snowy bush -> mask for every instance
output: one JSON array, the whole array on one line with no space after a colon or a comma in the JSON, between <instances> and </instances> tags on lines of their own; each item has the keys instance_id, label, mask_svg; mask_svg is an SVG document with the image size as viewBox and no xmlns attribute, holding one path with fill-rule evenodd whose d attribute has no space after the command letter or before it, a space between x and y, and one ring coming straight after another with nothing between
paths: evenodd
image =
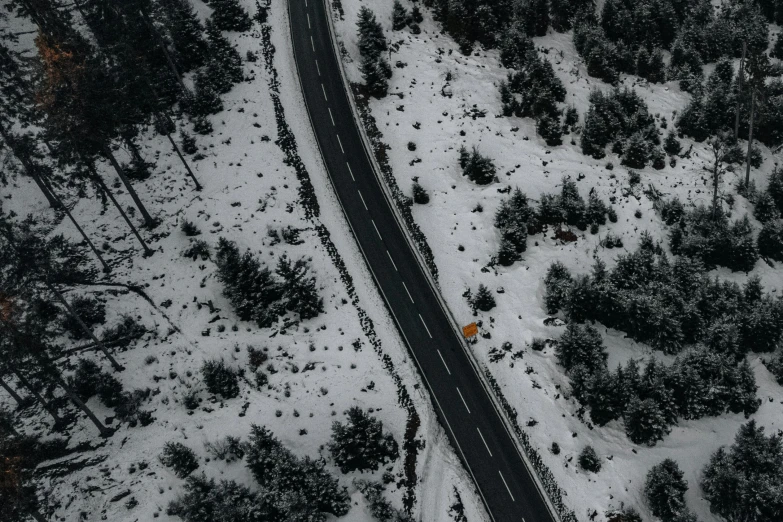
<instances>
[{"instance_id":1,"label":"snowy bush","mask_svg":"<svg viewBox=\"0 0 783 522\"><path fill-rule=\"evenodd\" d=\"M384 491L384 487L381 483L364 480L354 480L354 483L365 498L369 506L370 512L375 520L379 522L413 522L414 519L404 512L395 508L383 495Z\"/></svg>"},{"instance_id":2,"label":"snowy bush","mask_svg":"<svg viewBox=\"0 0 783 522\"><path fill-rule=\"evenodd\" d=\"M182 232L187 236L190 237L196 236L201 234L201 232L197 225L192 222L188 220L183 220L181 227Z\"/></svg>"},{"instance_id":3,"label":"snowy bush","mask_svg":"<svg viewBox=\"0 0 783 522\"><path fill-rule=\"evenodd\" d=\"M597 454L592 446L587 446L579 453L578 460L579 466L584 470L596 473L601 470L601 463Z\"/></svg>"},{"instance_id":4,"label":"snowy bush","mask_svg":"<svg viewBox=\"0 0 783 522\"><path fill-rule=\"evenodd\" d=\"M484 312L488 312L496 306L496 302L493 295L485 285L480 284L475 295L468 289L463 295L467 298L468 302L475 313L477 309Z\"/></svg>"},{"instance_id":5,"label":"snowy bush","mask_svg":"<svg viewBox=\"0 0 783 522\"><path fill-rule=\"evenodd\" d=\"M412 189L413 197L413 201L418 204L426 204L430 201L430 197L426 190L416 180L413 184Z\"/></svg>"},{"instance_id":6,"label":"snowy bush","mask_svg":"<svg viewBox=\"0 0 783 522\"><path fill-rule=\"evenodd\" d=\"M352 407L346 413L348 417L348 423L334 422L332 426L332 439L328 445L329 450L337 465L344 474L354 471L377 471L380 465L395 461L399 456L398 444L390 433L384 433L382 423L358 407Z\"/></svg>"},{"instance_id":7,"label":"snowy bush","mask_svg":"<svg viewBox=\"0 0 783 522\"><path fill-rule=\"evenodd\" d=\"M219 460L225 461L229 463L240 460L244 457L245 450L239 437L231 436L225 436L224 438L211 442L205 442L205 449L210 455Z\"/></svg>"},{"instance_id":8,"label":"snowy bush","mask_svg":"<svg viewBox=\"0 0 783 522\"><path fill-rule=\"evenodd\" d=\"M489 184L495 180L496 168L491 159L481 155L475 146L470 153L463 145L459 152L459 164L463 171L463 174L476 184L481 185Z\"/></svg>"},{"instance_id":9,"label":"snowy bush","mask_svg":"<svg viewBox=\"0 0 783 522\"><path fill-rule=\"evenodd\" d=\"M180 478L185 478L199 467L199 463L194 451L180 442L166 442L159 458L160 462L165 466L172 469L176 476Z\"/></svg>"},{"instance_id":10,"label":"snowy bush","mask_svg":"<svg viewBox=\"0 0 783 522\"><path fill-rule=\"evenodd\" d=\"M225 365L224 361L220 360L212 360L204 362L201 368L201 373L209 393L221 395L226 399L236 398L239 394L239 390L238 379L235 371Z\"/></svg>"},{"instance_id":11,"label":"snowy bush","mask_svg":"<svg viewBox=\"0 0 783 522\"><path fill-rule=\"evenodd\" d=\"M182 253L183 257L189 258L193 261L197 261L199 258L204 261L210 259L211 255L211 251L208 243L203 240L193 240L187 248Z\"/></svg>"}]
</instances>

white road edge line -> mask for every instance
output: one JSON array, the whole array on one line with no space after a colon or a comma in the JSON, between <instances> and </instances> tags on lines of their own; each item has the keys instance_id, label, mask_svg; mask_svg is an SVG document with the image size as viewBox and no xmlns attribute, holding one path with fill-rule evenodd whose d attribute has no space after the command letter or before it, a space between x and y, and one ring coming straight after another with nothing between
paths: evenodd
<instances>
[{"instance_id":1,"label":"white road edge line","mask_svg":"<svg viewBox=\"0 0 783 522\"><path fill-rule=\"evenodd\" d=\"M321 76L320 69L317 59L316 58L315 62L317 70L318 75L319 77Z\"/></svg>"},{"instance_id":2,"label":"white road edge line","mask_svg":"<svg viewBox=\"0 0 783 522\"><path fill-rule=\"evenodd\" d=\"M355 181L354 175L353 174L349 163L347 161L346 163L347 167L351 176L353 181Z\"/></svg>"},{"instance_id":3,"label":"white road edge line","mask_svg":"<svg viewBox=\"0 0 783 522\"><path fill-rule=\"evenodd\" d=\"M328 100L323 83L321 83L321 85L323 93L325 100L326 101L328 102Z\"/></svg>"},{"instance_id":4,"label":"white road edge line","mask_svg":"<svg viewBox=\"0 0 783 522\"><path fill-rule=\"evenodd\" d=\"M500 470L498 470L500 476L512 500L512 502L515 502L515 499L508 486ZM524 522L524 518L523 521Z\"/></svg>"},{"instance_id":5,"label":"white road edge line","mask_svg":"<svg viewBox=\"0 0 783 522\"><path fill-rule=\"evenodd\" d=\"M430 338L432 338L432 336L426 324L421 315L422 314L418 314L420 319L426 330Z\"/></svg>"},{"instance_id":6,"label":"white road edge line","mask_svg":"<svg viewBox=\"0 0 783 522\"><path fill-rule=\"evenodd\" d=\"M311 37L311 44L313 52L315 52L314 40L313 39L312 34Z\"/></svg>"},{"instance_id":7,"label":"white road edge line","mask_svg":"<svg viewBox=\"0 0 783 522\"><path fill-rule=\"evenodd\" d=\"M372 223L376 231L376 232L381 240L383 240L383 239L374 221L375 220L371 220Z\"/></svg>"},{"instance_id":8,"label":"white road edge line","mask_svg":"<svg viewBox=\"0 0 783 522\"><path fill-rule=\"evenodd\" d=\"M387 249L387 255L388 255L393 266L396 272L397 271L398 271L396 264L395 264L393 259L391 255Z\"/></svg>"},{"instance_id":9,"label":"white road edge line","mask_svg":"<svg viewBox=\"0 0 783 522\"><path fill-rule=\"evenodd\" d=\"M366 211L367 210L368 212L368 208L366 204L360 191L361 190L357 190L357 191L359 194L361 200Z\"/></svg>"},{"instance_id":10,"label":"white road edge line","mask_svg":"<svg viewBox=\"0 0 783 522\"><path fill-rule=\"evenodd\" d=\"M340 139L339 134L336 134L339 145L343 154L344 154L344 150Z\"/></svg>"},{"instance_id":11,"label":"white road edge line","mask_svg":"<svg viewBox=\"0 0 783 522\"><path fill-rule=\"evenodd\" d=\"M412 303L416 303L415 302L412 297L409 291L408 290L406 285L404 281L402 283Z\"/></svg>"},{"instance_id":12,"label":"white road edge line","mask_svg":"<svg viewBox=\"0 0 783 522\"><path fill-rule=\"evenodd\" d=\"M333 126L336 126L335 121L332 114L331 110L328 106L328 109L332 123Z\"/></svg>"},{"instance_id":13,"label":"white road edge line","mask_svg":"<svg viewBox=\"0 0 783 522\"><path fill-rule=\"evenodd\" d=\"M471 413L469 408L467 404L458 387L456 387L458 393L465 407L469 414Z\"/></svg>"},{"instance_id":14,"label":"white road edge line","mask_svg":"<svg viewBox=\"0 0 783 522\"><path fill-rule=\"evenodd\" d=\"M488 446L479 428L477 426L477 431L488 452L491 458L493 456L491 451Z\"/></svg>"},{"instance_id":15,"label":"white road edge line","mask_svg":"<svg viewBox=\"0 0 783 522\"><path fill-rule=\"evenodd\" d=\"M451 373L439 349L437 349L438 354L441 359L442 362L447 371L448 374L451 375Z\"/></svg>"}]
</instances>

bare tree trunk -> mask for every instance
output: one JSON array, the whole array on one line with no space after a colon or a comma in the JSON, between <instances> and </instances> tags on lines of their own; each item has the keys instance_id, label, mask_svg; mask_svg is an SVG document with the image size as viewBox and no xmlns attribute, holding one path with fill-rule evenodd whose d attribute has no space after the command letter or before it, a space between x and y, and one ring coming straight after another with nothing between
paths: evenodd
<instances>
[{"instance_id":1,"label":"bare tree trunk","mask_svg":"<svg viewBox=\"0 0 783 522\"><path fill-rule=\"evenodd\" d=\"M135 191L127 177L108 146L104 143L102 143L103 154L110 162L125 186L132 198L136 206L142 214L145 224L149 228L154 228L157 224L148 212Z\"/></svg>"},{"instance_id":2,"label":"bare tree trunk","mask_svg":"<svg viewBox=\"0 0 783 522\"><path fill-rule=\"evenodd\" d=\"M93 164L87 164L92 174L94 179L99 185L105 194L119 211L122 217L130 228L137 239L143 247L145 256L150 256L154 253L148 246L141 236L137 229L120 205L109 188L108 188L103 180L94 168Z\"/></svg>"},{"instance_id":3,"label":"bare tree trunk","mask_svg":"<svg viewBox=\"0 0 783 522\"><path fill-rule=\"evenodd\" d=\"M0 125L0 134L14 155L19 159L28 175L32 178L46 198L49 204L52 208L56 208L57 204L47 187L45 186L33 167L22 154L19 153L12 139L4 127Z\"/></svg>"},{"instance_id":4,"label":"bare tree trunk","mask_svg":"<svg viewBox=\"0 0 783 522\"><path fill-rule=\"evenodd\" d=\"M738 76L738 87L736 105L735 114L734 137L736 141L738 138L739 123L740 117L740 106L742 89L742 85L744 74L744 65L747 48L747 43L743 41L742 55L739 67Z\"/></svg>"},{"instance_id":5,"label":"bare tree trunk","mask_svg":"<svg viewBox=\"0 0 783 522\"><path fill-rule=\"evenodd\" d=\"M24 400L17 394L15 390L8 385L3 379L0 375L0 387L2 387L20 406L24 404Z\"/></svg>"},{"instance_id":6,"label":"bare tree trunk","mask_svg":"<svg viewBox=\"0 0 783 522\"><path fill-rule=\"evenodd\" d=\"M103 266L103 271L107 273L111 271L111 269L98 250L78 223L73 216L67 207L59 198L49 185L47 180L46 182L42 179L54 198L57 204L57 208L62 209L78 231Z\"/></svg>"},{"instance_id":7,"label":"bare tree trunk","mask_svg":"<svg viewBox=\"0 0 783 522\"><path fill-rule=\"evenodd\" d=\"M144 166L146 163L141 154L138 147L132 138L123 138L132 155L136 162Z\"/></svg>"},{"instance_id":8,"label":"bare tree trunk","mask_svg":"<svg viewBox=\"0 0 783 522\"><path fill-rule=\"evenodd\" d=\"M104 344L98 339L90 328L85 324L81 318L70 305L62 294L52 283L45 279L44 282L48 289L54 294L57 299L66 309L69 315L76 321L83 332L88 335L104 354L110 362L116 371L121 371L124 369L110 353Z\"/></svg>"},{"instance_id":9,"label":"bare tree trunk","mask_svg":"<svg viewBox=\"0 0 783 522\"><path fill-rule=\"evenodd\" d=\"M188 174L192 179L195 184L196 191L202 190L202 187L192 171L190 167L170 133L167 136L173 148L186 169Z\"/></svg>"},{"instance_id":10,"label":"bare tree trunk","mask_svg":"<svg viewBox=\"0 0 783 522\"><path fill-rule=\"evenodd\" d=\"M11 370L20 381L25 388L29 391L48 413L52 416L55 421L55 426L61 426L64 424L63 420L56 412L34 388L32 385L17 368L12 367Z\"/></svg>"},{"instance_id":11,"label":"bare tree trunk","mask_svg":"<svg viewBox=\"0 0 783 522\"><path fill-rule=\"evenodd\" d=\"M52 376L60 387L65 391L68 396L88 417L99 430L102 437L109 437L114 434L114 430L105 426L86 405L78 396L65 382L60 375L53 371Z\"/></svg>"},{"instance_id":12,"label":"bare tree trunk","mask_svg":"<svg viewBox=\"0 0 783 522\"><path fill-rule=\"evenodd\" d=\"M755 106L756 90L752 88L751 103L750 121L749 128L748 145L746 163L746 172L745 183L746 189L749 188L751 161L751 157L753 138L754 121L755 111Z\"/></svg>"}]
</instances>

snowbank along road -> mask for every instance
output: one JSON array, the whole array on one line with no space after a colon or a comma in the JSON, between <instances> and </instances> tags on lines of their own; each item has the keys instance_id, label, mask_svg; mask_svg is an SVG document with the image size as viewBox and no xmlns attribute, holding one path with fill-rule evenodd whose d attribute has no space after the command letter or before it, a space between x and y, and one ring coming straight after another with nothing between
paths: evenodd
<instances>
[{"instance_id":1,"label":"snowbank along road","mask_svg":"<svg viewBox=\"0 0 783 522\"><path fill-rule=\"evenodd\" d=\"M353 232L387 304L430 390L441 422L476 484L493 521L550 522L554 520L545 501L466 354L395 218L363 146L344 87L331 37L326 6L322 0L288 0L294 53L308 111L327 170Z\"/></svg>"}]
</instances>

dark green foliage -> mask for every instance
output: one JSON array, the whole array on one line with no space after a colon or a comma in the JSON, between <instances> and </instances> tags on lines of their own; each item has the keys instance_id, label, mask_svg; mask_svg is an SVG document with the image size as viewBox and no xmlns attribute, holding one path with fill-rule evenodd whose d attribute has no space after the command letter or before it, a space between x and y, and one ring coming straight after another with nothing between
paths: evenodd
<instances>
[{"instance_id":1,"label":"dark green foliage","mask_svg":"<svg viewBox=\"0 0 783 522\"><path fill-rule=\"evenodd\" d=\"M605 147L610 143L622 140L628 140L625 146L624 162L629 162L634 165L644 165L649 157L650 148L661 143L653 117L649 114L645 103L634 91L625 88L614 90L606 94L596 90L590 94L590 106L587 113L581 139L581 146L583 153L599 159L605 156Z\"/></svg>"},{"instance_id":2,"label":"dark green foliage","mask_svg":"<svg viewBox=\"0 0 783 522\"><path fill-rule=\"evenodd\" d=\"M170 503L166 511L168 515L178 516L187 522L282 522L286 519L265 497L234 481L207 479L205 475L188 477L184 486L185 492Z\"/></svg>"},{"instance_id":3,"label":"dark green foliage","mask_svg":"<svg viewBox=\"0 0 783 522\"><path fill-rule=\"evenodd\" d=\"M783 385L783 350L779 350L769 359L765 359L764 363L767 368L773 375L778 383L779 384Z\"/></svg>"},{"instance_id":4,"label":"dark green foliage","mask_svg":"<svg viewBox=\"0 0 783 522\"><path fill-rule=\"evenodd\" d=\"M373 519L379 522L413 522L414 520L411 516L402 511L395 509L391 503L383 497L384 487L382 483L355 479L354 483L365 498L369 506L369 509Z\"/></svg>"},{"instance_id":5,"label":"dark green foliage","mask_svg":"<svg viewBox=\"0 0 783 522\"><path fill-rule=\"evenodd\" d=\"M534 209L530 206L526 195L517 188L508 199L502 201L495 215L495 227L501 232L501 251L498 258L501 265L508 266L520 258L520 254L526 250L526 241L528 232L527 225L534 217Z\"/></svg>"},{"instance_id":6,"label":"dark green foliage","mask_svg":"<svg viewBox=\"0 0 783 522\"><path fill-rule=\"evenodd\" d=\"M226 399L236 398L239 394L239 386L236 371L226 366L223 360L211 360L204 362L201 368L201 372L205 385L210 393L220 395Z\"/></svg>"},{"instance_id":7,"label":"dark green foliage","mask_svg":"<svg viewBox=\"0 0 783 522\"><path fill-rule=\"evenodd\" d=\"M777 261L783 261L783 223L779 220L771 220L765 223L758 237L758 247L760 255Z\"/></svg>"},{"instance_id":8,"label":"dark green foliage","mask_svg":"<svg viewBox=\"0 0 783 522\"><path fill-rule=\"evenodd\" d=\"M127 315L120 316L120 321L113 326L105 329L100 339L105 343L111 342L113 346L122 347L128 347L132 341L142 336L147 332L145 327L136 320L133 316Z\"/></svg>"},{"instance_id":9,"label":"dark green foliage","mask_svg":"<svg viewBox=\"0 0 783 522\"><path fill-rule=\"evenodd\" d=\"M734 271L750 271L754 266L758 258L758 252L750 223L746 216L731 223L721 209L709 210L701 205L688 212L685 212L678 225L670 231L670 246L674 254L700 259L707 267L724 266Z\"/></svg>"},{"instance_id":10,"label":"dark green foliage","mask_svg":"<svg viewBox=\"0 0 783 522\"><path fill-rule=\"evenodd\" d=\"M642 400L634 396L629 402L623 415L625 423L626 434L631 441L637 444L642 444L650 446L655 445L658 440L662 440L670 431L670 427L658 403L651 398Z\"/></svg>"},{"instance_id":11,"label":"dark green foliage","mask_svg":"<svg viewBox=\"0 0 783 522\"><path fill-rule=\"evenodd\" d=\"M490 183L495 180L496 167L490 158L481 155L475 146L469 154L463 146L460 150L459 162L465 176L475 183L481 185L485 185Z\"/></svg>"},{"instance_id":12,"label":"dark green foliage","mask_svg":"<svg viewBox=\"0 0 783 522\"><path fill-rule=\"evenodd\" d=\"M115 407L122 401L122 385L115 377L107 372L101 370L94 361L86 359L80 359L73 375L69 380L70 385L82 400L86 400L97 394L103 404L109 407Z\"/></svg>"},{"instance_id":13,"label":"dark green foliage","mask_svg":"<svg viewBox=\"0 0 783 522\"><path fill-rule=\"evenodd\" d=\"M183 130L180 131L181 137L181 142L182 152L189 155L191 154L195 154L198 150L195 139L193 136Z\"/></svg>"},{"instance_id":14,"label":"dark green foliage","mask_svg":"<svg viewBox=\"0 0 783 522\"><path fill-rule=\"evenodd\" d=\"M585 368L591 372L605 366L607 357L603 345L601 336L595 328L589 325L582 325L573 322L568 324L566 330L558 342L555 351L558 362L568 371L578 366Z\"/></svg>"},{"instance_id":15,"label":"dark green foliage","mask_svg":"<svg viewBox=\"0 0 783 522\"><path fill-rule=\"evenodd\" d=\"M369 94L377 98L381 98L387 95L388 89L388 80L386 72L388 65L381 56L375 58L371 57L363 57L360 65L360 69L366 87Z\"/></svg>"},{"instance_id":16,"label":"dark green foliage","mask_svg":"<svg viewBox=\"0 0 783 522\"><path fill-rule=\"evenodd\" d=\"M774 485L783 483L783 445L779 433L766 437L763 427L756 425L755 421L750 421L739 429L733 445L728 449L721 447L712 456L709 463L703 470L701 485L705 497L710 503L710 508L713 513L727 520L742 520L752 513L754 522L772 522L780 520L781 506L783 506L783 492Z\"/></svg>"},{"instance_id":17,"label":"dark green foliage","mask_svg":"<svg viewBox=\"0 0 783 522\"><path fill-rule=\"evenodd\" d=\"M248 31L252 26L252 22L249 15L245 9L240 5L239 0L210 0L209 4L213 11L211 18L218 29L228 31Z\"/></svg>"},{"instance_id":18,"label":"dark green foliage","mask_svg":"<svg viewBox=\"0 0 783 522\"><path fill-rule=\"evenodd\" d=\"M783 169L776 166L770 176L767 191L772 198L779 211L783 214Z\"/></svg>"},{"instance_id":19,"label":"dark green foliage","mask_svg":"<svg viewBox=\"0 0 783 522\"><path fill-rule=\"evenodd\" d=\"M292 263L285 255L280 259L274 275L268 268L262 265L252 253L240 254L236 244L220 237L215 259L218 269L217 277L224 284L224 295L229 299L241 320L254 320L260 327L267 327L287 311L299 314L302 319L312 318L323 312L323 301L318 295L314 277L309 274L310 264L302 258Z\"/></svg>"},{"instance_id":20,"label":"dark green foliage","mask_svg":"<svg viewBox=\"0 0 783 522\"><path fill-rule=\"evenodd\" d=\"M384 433L382 423L358 407L352 407L346 413L348 417L348 423L333 422L332 427L332 439L328 445L329 450L337 465L344 474L355 471L377 471L380 466L390 462L394 462L399 456L398 444L390 433Z\"/></svg>"},{"instance_id":21,"label":"dark green foliage","mask_svg":"<svg viewBox=\"0 0 783 522\"><path fill-rule=\"evenodd\" d=\"M170 33L183 70L189 71L204 64L208 55L208 46L203 36L204 29L189 0L160 0L158 3L165 14L166 26Z\"/></svg>"},{"instance_id":22,"label":"dark green foliage","mask_svg":"<svg viewBox=\"0 0 783 522\"><path fill-rule=\"evenodd\" d=\"M770 193L766 191L760 193L756 198L754 202L754 217L763 223L780 218L780 213Z\"/></svg>"},{"instance_id":23,"label":"dark green foliage","mask_svg":"<svg viewBox=\"0 0 783 522\"><path fill-rule=\"evenodd\" d=\"M544 281L546 290L544 298L547 312L549 314L554 314L563 308L568 304L569 294L573 280L567 268L560 261L556 261L549 267Z\"/></svg>"},{"instance_id":24,"label":"dark green foliage","mask_svg":"<svg viewBox=\"0 0 783 522\"><path fill-rule=\"evenodd\" d=\"M558 119L546 114L544 114L538 118L536 128L537 133L543 138L548 146L556 146L562 144L562 140L563 128Z\"/></svg>"},{"instance_id":25,"label":"dark green foliage","mask_svg":"<svg viewBox=\"0 0 783 522\"><path fill-rule=\"evenodd\" d=\"M576 226L581 230L586 230L587 226L592 224L601 225L605 224L607 215L612 211L597 195L592 188L590 192L587 205L579 193L576 183L569 178L563 178L561 191L560 195L541 194L540 203L536 215L536 226L547 225L558 225L565 223L572 226Z\"/></svg>"},{"instance_id":26,"label":"dark green foliage","mask_svg":"<svg viewBox=\"0 0 783 522\"><path fill-rule=\"evenodd\" d=\"M198 459L194 451L190 448L179 442L167 442L164 446L163 450L159 458L160 462L165 466L172 469L176 476L180 478L185 478L199 467Z\"/></svg>"},{"instance_id":27,"label":"dark green foliage","mask_svg":"<svg viewBox=\"0 0 783 522\"><path fill-rule=\"evenodd\" d=\"M564 32L572 28L576 19L580 16L580 11L588 11L592 12L593 8L593 3L589 0L550 0L551 22L553 28L559 32Z\"/></svg>"},{"instance_id":28,"label":"dark green foliage","mask_svg":"<svg viewBox=\"0 0 783 522\"><path fill-rule=\"evenodd\" d=\"M412 188L414 202L418 204L427 204L430 200L429 194L427 192L417 181L415 181Z\"/></svg>"},{"instance_id":29,"label":"dark green foliage","mask_svg":"<svg viewBox=\"0 0 783 522\"><path fill-rule=\"evenodd\" d=\"M407 26L409 18L408 13L404 6L400 2L399 0L395 0L393 3L392 14L392 30L398 31L402 29Z\"/></svg>"},{"instance_id":30,"label":"dark green foliage","mask_svg":"<svg viewBox=\"0 0 783 522\"><path fill-rule=\"evenodd\" d=\"M599 472L601 469L601 462L597 454L592 446L587 446L579 453L578 460L579 465L583 470L595 473Z\"/></svg>"},{"instance_id":31,"label":"dark green foliage","mask_svg":"<svg viewBox=\"0 0 783 522\"><path fill-rule=\"evenodd\" d=\"M365 6L361 7L357 24L358 28L359 38L358 46L362 57L376 58L383 52L387 50L387 45L383 30L374 13Z\"/></svg>"},{"instance_id":32,"label":"dark green foliage","mask_svg":"<svg viewBox=\"0 0 783 522\"><path fill-rule=\"evenodd\" d=\"M687 511L684 496L688 488L687 482L683 479L683 474L676 462L671 459L666 459L648 470L644 489L645 497L653 515L659 518L663 522L677 522L681 514Z\"/></svg>"},{"instance_id":33,"label":"dark green foliage","mask_svg":"<svg viewBox=\"0 0 783 522\"><path fill-rule=\"evenodd\" d=\"M678 139L677 139L675 131L672 128L668 133L663 143L663 147L665 152L670 155L676 155L680 153L682 147Z\"/></svg>"},{"instance_id":34,"label":"dark green foliage","mask_svg":"<svg viewBox=\"0 0 783 522\"><path fill-rule=\"evenodd\" d=\"M489 311L497 305L493 295L485 285L480 284L476 293L475 296L471 295L468 291L468 301L474 311L479 310L485 312Z\"/></svg>"},{"instance_id":35,"label":"dark green foliage","mask_svg":"<svg viewBox=\"0 0 783 522\"><path fill-rule=\"evenodd\" d=\"M583 17L574 25L574 44L577 51L584 59L589 75L598 78L610 84L616 84L619 79L619 72L624 69L630 73L635 72L635 61L631 52L628 60L623 60L623 54L620 49L606 37L602 28L598 25L593 17ZM631 63L623 63L627 61Z\"/></svg>"},{"instance_id":36,"label":"dark green foliage","mask_svg":"<svg viewBox=\"0 0 783 522\"><path fill-rule=\"evenodd\" d=\"M517 22L510 25L504 32L501 38L499 47L501 64L505 67L513 69L521 70L527 65L528 59L535 55L535 46L531 39L526 32L523 24Z\"/></svg>"},{"instance_id":37,"label":"dark green foliage","mask_svg":"<svg viewBox=\"0 0 783 522\"><path fill-rule=\"evenodd\" d=\"M238 51L222 33L218 27L210 20L205 25L207 36L209 49L210 59L206 72L209 77L209 83L214 86L228 82L235 84L241 82L244 77L241 57Z\"/></svg>"},{"instance_id":38,"label":"dark green foliage","mask_svg":"<svg viewBox=\"0 0 783 522\"><path fill-rule=\"evenodd\" d=\"M422 15L418 5L414 4L414 5L411 11L411 18L414 23L419 24L423 22L423 15Z\"/></svg>"},{"instance_id":39,"label":"dark green foliage","mask_svg":"<svg viewBox=\"0 0 783 522\"><path fill-rule=\"evenodd\" d=\"M106 308L104 303L92 297L79 296L75 298L69 303L76 315L91 329L98 325L104 324L106 320ZM84 332L78 322L68 312L63 316L62 326L73 339L84 339L88 338L88 334Z\"/></svg>"},{"instance_id":40,"label":"dark green foliage","mask_svg":"<svg viewBox=\"0 0 783 522\"><path fill-rule=\"evenodd\" d=\"M254 425L246 449L246 462L249 469L263 490L267 492L266 500L282 514L284 520L294 522L325 522L328 514L340 517L346 514L350 507L350 498L347 492L325 468L324 460L313 460L309 457L298 458L286 448L281 443L268 429Z\"/></svg>"},{"instance_id":41,"label":"dark green foliage","mask_svg":"<svg viewBox=\"0 0 783 522\"><path fill-rule=\"evenodd\" d=\"M519 117L534 117L537 121L537 130L550 146L559 145L563 131L560 122L561 111L556 104L564 102L566 92L562 83L555 74L550 62L528 47L532 47L532 42L523 34L519 34L517 26L512 26L505 38L501 52L501 60L516 70L508 75L507 81L500 84L500 92L504 115L515 115ZM521 52L526 52L523 58Z\"/></svg>"}]
</instances>

